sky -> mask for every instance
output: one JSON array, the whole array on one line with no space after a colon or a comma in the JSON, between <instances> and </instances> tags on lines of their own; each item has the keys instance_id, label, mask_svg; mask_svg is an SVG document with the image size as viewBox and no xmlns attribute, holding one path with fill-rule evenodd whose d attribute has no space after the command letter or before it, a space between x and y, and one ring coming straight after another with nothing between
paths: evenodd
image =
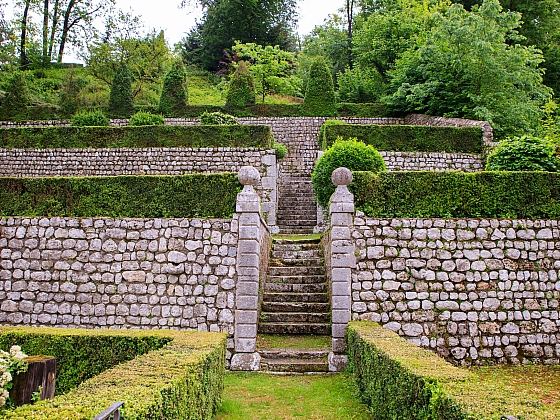
<instances>
[{"instance_id":1,"label":"sky","mask_svg":"<svg viewBox=\"0 0 560 420\"><path fill-rule=\"evenodd\" d=\"M147 28L161 29L165 30L165 36L170 46L180 41L194 24L196 18L200 18L202 10L193 6L188 6L182 10L177 7L181 0L116 0L116 7L126 11L133 10L135 15L140 15ZM299 11L298 34L303 35L308 34L317 25L322 24L329 14L336 13L344 4L344 0L298 0ZM6 17L10 18L12 14L12 2L8 1ZM63 61L77 61L69 53Z\"/></svg>"}]
</instances>

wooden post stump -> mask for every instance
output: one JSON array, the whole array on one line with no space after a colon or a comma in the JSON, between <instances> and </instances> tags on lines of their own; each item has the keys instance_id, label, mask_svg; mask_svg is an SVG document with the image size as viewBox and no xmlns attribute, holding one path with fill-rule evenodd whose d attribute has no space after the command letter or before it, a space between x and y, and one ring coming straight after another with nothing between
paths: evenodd
<instances>
[{"instance_id":1,"label":"wooden post stump","mask_svg":"<svg viewBox=\"0 0 560 420\"><path fill-rule=\"evenodd\" d=\"M13 386L10 392L10 396L14 402L15 406L19 406L31 403L33 394L38 391L41 386L40 398L41 400L53 398L55 391L56 365L56 359L51 356L38 355L40 356L30 356L24 359L28 364L28 371L15 375L13 379Z\"/></svg>"}]
</instances>

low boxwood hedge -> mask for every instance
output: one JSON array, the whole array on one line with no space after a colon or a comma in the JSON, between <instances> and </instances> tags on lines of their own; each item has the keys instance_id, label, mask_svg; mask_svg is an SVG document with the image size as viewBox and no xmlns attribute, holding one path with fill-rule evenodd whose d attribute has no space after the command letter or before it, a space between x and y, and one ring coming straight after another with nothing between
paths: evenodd
<instances>
[{"instance_id":1,"label":"low boxwood hedge","mask_svg":"<svg viewBox=\"0 0 560 420\"><path fill-rule=\"evenodd\" d=\"M56 351L58 370L76 379L80 369L66 365L78 359L81 363L80 368L92 373L95 369L91 365L106 364L105 357L112 358L113 367L83 382L76 388L51 400L47 400L9 410L0 411L0 420L32 420L91 419L115 402L123 401L122 417L126 419L146 420L167 419L212 419L220 403L223 387L226 335L221 333L203 333L188 331L172 331L154 330L148 331L126 330L83 330L21 327L17 328L1 328L2 348L11 343L21 343L23 351L31 355L35 350L44 353ZM130 360L139 344L151 351ZM72 344L92 347L88 349L72 348ZM83 360L72 352L76 352L89 359ZM156 349L146 348L151 344L157 343ZM106 348L117 345L118 349ZM134 350L119 352L126 348ZM68 345L64 345L63 340L68 340ZM124 353L127 358L120 359Z\"/></svg>"},{"instance_id":2,"label":"low boxwood hedge","mask_svg":"<svg viewBox=\"0 0 560 420\"><path fill-rule=\"evenodd\" d=\"M375 323L366 321L354 321L349 324L346 337L351 371L357 383L362 398L370 409L373 420L400 419L432 420L436 419L455 420L499 420L506 415L516 416L520 419L554 419L554 415L540 400L538 395L517 392L514 384L506 385L491 381L473 372L453 366L432 352L410 343L395 333Z\"/></svg>"},{"instance_id":3,"label":"low boxwood hedge","mask_svg":"<svg viewBox=\"0 0 560 420\"><path fill-rule=\"evenodd\" d=\"M478 172L474 173L417 171L418 172L384 172L376 175L368 172L355 172L353 181L349 188L355 195L356 208L371 217L390 218L396 217L445 218L471 218L475 217L496 218L527 218L532 219L560 217L560 174L545 172Z\"/></svg>"},{"instance_id":4,"label":"low boxwood hedge","mask_svg":"<svg viewBox=\"0 0 560 420\"><path fill-rule=\"evenodd\" d=\"M218 174L193 174L178 176L127 176L105 177L63 178L0 178L0 216L56 216L79 217L150 218L154 217L173 218L191 218L195 217L214 218L230 218L235 211L236 195L241 189L236 173L220 173Z\"/></svg>"},{"instance_id":5,"label":"low boxwood hedge","mask_svg":"<svg viewBox=\"0 0 560 420\"><path fill-rule=\"evenodd\" d=\"M478 127L444 127L397 125L385 125L371 124L367 125L347 124L345 125L334 125L326 127L324 134L320 141L321 148L325 150L336 141L337 137L348 138L355 138L375 147L377 150L384 151L418 152L480 153L483 151L482 142L482 129Z\"/></svg>"},{"instance_id":6,"label":"low boxwood hedge","mask_svg":"<svg viewBox=\"0 0 560 420\"><path fill-rule=\"evenodd\" d=\"M0 148L30 148L39 149L62 148L118 148L175 147L254 147L266 148L272 147L274 140L269 126L261 125L237 125L233 126L203 125L181 126L160 125L154 126L99 127L51 127L37 128L25 127L0 130Z\"/></svg>"}]
</instances>

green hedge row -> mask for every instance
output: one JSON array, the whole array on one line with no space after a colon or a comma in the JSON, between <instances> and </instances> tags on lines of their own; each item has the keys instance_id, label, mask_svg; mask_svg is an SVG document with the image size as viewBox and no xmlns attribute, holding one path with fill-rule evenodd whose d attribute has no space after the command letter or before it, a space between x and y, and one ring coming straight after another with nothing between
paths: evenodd
<instances>
[{"instance_id":1,"label":"green hedge row","mask_svg":"<svg viewBox=\"0 0 560 420\"><path fill-rule=\"evenodd\" d=\"M395 217L446 218L482 217L487 218L548 218L552 219L560 217L560 174L544 172L480 172L474 173L417 171L419 172L386 172L375 175L369 172L355 172L350 189L355 195L356 207L370 217L391 218Z\"/></svg>"},{"instance_id":2,"label":"green hedge row","mask_svg":"<svg viewBox=\"0 0 560 420\"><path fill-rule=\"evenodd\" d=\"M240 117L290 117L305 116L300 104L257 104L244 108L228 108L224 106L216 105L187 105L184 115L169 115L169 117L174 117L197 118L204 112L225 112ZM383 104L371 103L337 103L336 107L340 116L349 117L370 117L370 118L387 116L387 111ZM67 119L72 116L64 114L61 109L55 106L35 106L27 108L27 112L23 112L13 121L40 120L50 120ZM134 112L148 112L158 114L159 110L158 106L138 105L134 107ZM101 110L107 113L106 108Z\"/></svg>"},{"instance_id":3,"label":"green hedge row","mask_svg":"<svg viewBox=\"0 0 560 420\"><path fill-rule=\"evenodd\" d=\"M368 125L347 124L343 125L335 125L326 127L323 137L319 140L321 148L325 150L333 144L339 136L345 139L354 137L361 141L372 146L381 151L422 152L444 152L481 153L483 149L482 144L482 129L478 127L443 127L396 125L380 125L374 124Z\"/></svg>"},{"instance_id":4,"label":"green hedge row","mask_svg":"<svg viewBox=\"0 0 560 420\"><path fill-rule=\"evenodd\" d=\"M204 333L184 331L86 330L29 328L3 328L2 332L10 336L1 344L22 343L23 351L31 355L35 350L45 354L54 349L61 352L55 355L59 372L78 373L78 368L66 365L77 359L81 368L93 371L90 364L107 365L104 356L112 358L115 366L87 380L66 394L15 409L0 411L0 420L37 420L90 419L117 401L123 401L122 417L126 419L144 420L175 419L211 420L220 404L224 376L226 335L219 333ZM134 350L123 352L128 357L121 359L121 353L110 348L116 344L124 348L133 348L141 343L158 343L158 348L130 360ZM70 347L72 344L90 346L90 350ZM69 345L62 344L63 340L68 340ZM56 377L58 388L60 375ZM33 347L27 345L33 342ZM73 379L78 380L77 374Z\"/></svg>"},{"instance_id":5,"label":"green hedge row","mask_svg":"<svg viewBox=\"0 0 560 420\"><path fill-rule=\"evenodd\" d=\"M0 130L0 147L5 148L118 148L127 147L131 148L154 147L252 147L271 148L274 142L270 127L263 125L204 125L182 126L161 125L159 126L92 127L66 127L24 128L4 129Z\"/></svg>"},{"instance_id":6,"label":"green hedge row","mask_svg":"<svg viewBox=\"0 0 560 420\"><path fill-rule=\"evenodd\" d=\"M236 195L241 189L236 173L222 173L220 174L194 174L179 176L131 176L68 178L0 178L0 216L56 216L79 217L150 218L154 217L173 218L230 218L235 211Z\"/></svg>"},{"instance_id":7,"label":"green hedge row","mask_svg":"<svg viewBox=\"0 0 560 420\"><path fill-rule=\"evenodd\" d=\"M370 409L372 420L403 419L428 420L501 420L505 415L514 416L520 419L556 419L554 404L546 404L541 401L542 395L519 392L514 384L506 384L493 380L491 375L486 375L453 366L430 351L419 347L407 341L399 335L372 322L364 321L355 321L350 323L347 332L348 355L352 371L363 399Z\"/></svg>"}]
</instances>

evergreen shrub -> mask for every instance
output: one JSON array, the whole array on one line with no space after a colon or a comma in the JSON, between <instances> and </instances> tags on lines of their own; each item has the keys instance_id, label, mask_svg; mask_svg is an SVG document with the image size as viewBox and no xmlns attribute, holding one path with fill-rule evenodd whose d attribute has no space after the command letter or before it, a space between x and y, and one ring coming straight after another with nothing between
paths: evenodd
<instances>
[{"instance_id":1,"label":"evergreen shrub","mask_svg":"<svg viewBox=\"0 0 560 420\"><path fill-rule=\"evenodd\" d=\"M354 193L356 208L371 217L388 218L478 218L555 219L560 217L560 174L547 172L454 172L414 171L410 172L386 172L378 174L362 172L354 172L354 179L349 189Z\"/></svg>"},{"instance_id":2,"label":"evergreen shrub","mask_svg":"<svg viewBox=\"0 0 560 420\"><path fill-rule=\"evenodd\" d=\"M84 79L79 78L74 75L73 71L69 71L60 89L59 102L60 109L63 114L69 116L76 114L79 110L82 104L80 93L87 83Z\"/></svg>"},{"instance_id":3,"label":"evergreen shrub","mask_svg":"<svg viewBox=\"0 0 560 420\"><path fill-rule=\"evenodd\" d=\"M72 117L71 124L72 127L110 127L110 121L104 114L101 110L95 110L93 111L83 111L76 114Z\"/></svg>"},{"instance_id":4,"label":"evergreen shrub","mask_svg":"<svg viewBox=\"0 0 560 420\"><path fill-rule=\"evenodd\" d=\"M109 114L114 117L121 118L127 118L131 116L134 111L132 87L132 75L129 68L125 66L121 66L116 72L112 82L110 93L108 108Z\"/></svg>"},{"instance_id":5,"label":"evergreen shrub","mask_svg":"<svg viewBox=\"0 0 560 420\"><path fill-rule=\"evenodd\" d=\"M218 112L204 112L200 117L201 124L206 125L237 125L238 123L237 118L231 115Z\"/></svg>"},{"instance_id":6,"label":"evergreen shrub","mask_svg":"<svg viewBox=\"0 0 560 420\"><path fill-rule=\"evenodd\" d=\"M220 126L206 125L178 126L168 125L159 126L115 127L25 127L0 130L0 148L108 148L181 147L246 147L269 148L273 147L273 137L269 126L259 125L224 125ZM89 120L87 124L93 123Z\"/></svg>"},{"instance_id":7,"label":"evergreen shrub","mask_svg":"<svg viewBox=\"0 0 560 420\"><path fill-rule=\"evenodd\" d=\"M558 172L560 168L560 161L555 154L555 149L553 145L547 141L536 137L528 136L516 137L502 141L492 152L487 159L486 171L539 171Z\"/></svg>"},{"instance_id":8,"label":"evergreen shrub","mask_svg":"<svg viewBox=\"0 0 560 420\"><path fill-rule=\"evenodd\" d=\"M287 147L285 145L278 143L274 143L274 147L276 156L278 160L282 159L287 155L288 151Z\"/></svg>"},{"instance_id":9,"label":"evergreen shrub","mask_svg":"<svg viewBox=\"0 0 560 420\"><path fill-rule=\"evenodd\" d=\"M447 127L402 125L354 124L331 124L324 128L323 135L320 139L320 146L324 150L334 143L338 137L347 138L353 137L382 151L420 152L477 153L482 153L482 129L478 127Z\"/></svg>"},{"instance_id":10,"label":"evergreen shrub","mask_svg":"<svg viewBox=\"0 0 560 420\"><path fill-rule=\"evenodd\" d=\"M336 104L332 75L323 57L318 56L312 63L309 72L308 82L302 107L304 115L309 116L334 116L338 115Z\"/></svg>"},{"instance_id":11,"label":"evergreen shrub","mask_svg":"<svg viewBox=\"0 0 560 420\"><path fill-rule=\"evenodd\" d=\"M325 140L325 134L327 127L335 125L349 125L345 122L340 120L328 119L320 126L318 137L318 142L321 147L322 144L326 144L324 138ZM328 148L327 146L325 149Z\"/></svg>"},{"instance_id":12,"label":"evergreen shrub","mask_svg":"<svg viewBox=\"0 0 560 420\"><path fill-rule=\"evenodd\" d=\"M2 101L0 109L0 117L7 120L14 119L25 119L27 114L27 107L31 102L31 97L24 73L20 71L16 71L8 80L5 89L5 95Z\"/></svg>"},{"instance_id":13,"label":"evergreen shrub","mask_svg":"<svg viewBox=\"0 0 560 420\"><path fill-rule=\"evenodd\" d=\"M253 78L248 69L244 61L240 61L237 68L232 77L226 99L225 108L244 108L250 105L254 105L256 102L256 98Z\"/></svg>"},{"instance_id":14,"label":"evergreen shrub","mask_svg":"<svg viewBox=\"0 0 560 420\"><path fill-rule=\"evenodd\" d=\"M331 180L332 172L339 167L345 167L353 171L370 171L373 173L381 172L386 170L384 160L374 147L367 145L354 139L344 141L342 140L338 141L321 156L316 165L312 173L312 182L316 197L318 202L323 208L327 208L331 197L335 190L335 187Z\"/></svg>"},{"instance_id":15,"label":"evergreen shrub","mask_svg":"<svg viewBox=\"0 0 560 420\"><path fill-rule=\"evenodd\" d=\"M57 395L54 399L41 401L0 412L0 420L90 420L117 401L124 402L121 412L122 418L140 420L179 419L212 420L220 404L225 370L225 334L187 331L152 330L84 330L52 328L20 327L16 328L2 328L1 347L9 343L20 344L28 354L46 354L55 356L57 360L57 385L59 392L59 373L67 379L64 383L75 385L83 378L89 378L63 395Z\"/></svg>"},{"instance_id":16,"label":"evergreen shrub","mask_svg":"<svg viewBox=\"0 0 560 420\"><path fill-rule=\"evenodd\" d=\"M161 125L165 125L165 119L162 115L154 114L146 112L137 112L130 118L128 126L144 126Z\"/></svg>"},{"instance_id":17,"label":"evergreen shrub","mask_svg":"<svg viewBox=\"0 0 560 420\"><path fill-rule=\"evenodd\" d=\"M42 216L87 217L142 218L230 218L235 211L236 195L241 189L236 173L221 173L217 174L191 174L179 176L126 176L71 178L18 178L0 177L0 216Z\"/></svg>"},{"instance_id":18,"label":"evergreen shrub","mask_svg":"<svg viewBox=\"0 0 560 420\"><path fill-rule=\"evenodd\" d=\"M175 61L169 71L165 76L162 91L160 98L159 111L160 113L169 117L181 117L185 115L188 104L188 96L186 71L181 61Z\"/></svg>"}]
</instances>

